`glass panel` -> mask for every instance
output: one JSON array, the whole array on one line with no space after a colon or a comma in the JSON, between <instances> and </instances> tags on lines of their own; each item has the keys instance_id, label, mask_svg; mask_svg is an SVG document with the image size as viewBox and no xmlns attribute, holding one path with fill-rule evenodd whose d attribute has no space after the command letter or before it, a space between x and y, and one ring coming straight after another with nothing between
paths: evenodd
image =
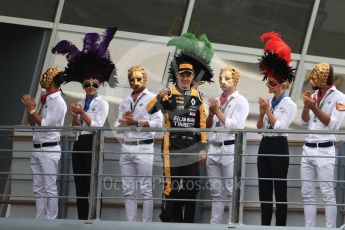
<instances>
[{"instance_id":1,"label":"glass panel","mask_svg":"<svg viewBox=\"0 0 345 230\"><path fill-rule=\"evenodd\" d=\"M50 32L48 29L4 23L0 23L0 29L1 33L0 40L2 56L1 61L1 73L5 82L6 87L3 87L0 93L0 98L6 98L6 100L0 100L0 108L4 108L9 115L3 115L0 121L0 125L16 125L21 124L25 109L23 105L18 103L23 94L31 94L30 87L32 83L37 83L39 76L36 75L37 68L42 65L42 58L46 52L41 47L48 47L48 42L45 38Z\"/></svg>"},{"instance_id":2,"label":"glass panel","mask_svg":"<svg viewBox=\"0 0 345 230\"><path fill-rule=\"evenodd\" d=\"M179 35L181 30L188 3L188 0L180 0L176 1L168 0L128 0L124 1L116 0L66 0L62 16L61 22L69 24L73 24L85 26L106 28L107 27L115 25L122 31L126 31L149 34L166 36L173 35Z\"/></svg>"},{"instance_id":3,"label":"glass panel","mask_svg":"<svg viewBox=\"0 0 345 230\"><path fill-rule=\"evenodd\" d=\"M320 56L324 56L336 58L345 58L345 48L344 44L345 38L345 16L344 12L345 6L345 1L341 0L333 0L331 1L321 0L317 15L315 24L314 26L310 44L308 54Z\"/></svg>"},{"instance_id":4,"label":"glass panel","mask_svg":"<svg viewBox=\"0 0 345 230\"><path fill-rule=\"evenodd\" d=\"M212 42L259 48L263 47L259 40L260 35L265 32L274 30L281 33L283 38L291 47L294 53L300 53L314 0L263 0L259 1L255 0L218 0L216 5L213 0L205 0L203 1L195 1L195 5L189 27L189 31L199 34L206 33Z\"/></svg>"},{"instance_id":5,"label":"glass panel","mask_svg":"<svg viewBox=\"0 0 345 230\"><path fill-rule=\"evenodd\" d=\"M0 0L0 15L7 16L32 19L47 21L54 21L55 13L58 2L58 0Z\"/></svg>"}]
</instances>

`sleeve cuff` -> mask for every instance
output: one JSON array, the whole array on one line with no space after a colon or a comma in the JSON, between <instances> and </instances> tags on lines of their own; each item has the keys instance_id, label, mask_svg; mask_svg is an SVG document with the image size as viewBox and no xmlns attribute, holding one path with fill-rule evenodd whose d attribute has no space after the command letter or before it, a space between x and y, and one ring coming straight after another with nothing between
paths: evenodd
<instances>
[{"instance_id":1,"label":"sleeve cuff","mask_svg":"<svg viewBox=\"0 0 345 230\"><path fill-rule=\"evenodd\" d=\"M49 125L46 120L47 119L42 119L41 122L41 126L48 126Z\"/></svg>"},{"instance_id":2,"label":"sleeve cuff","mask_svg":"<svg viewBox=\"0 0 345 230\"><path fill-rule=\"evenodd\" d=\"M303 127L307 127L309 122L305 122L302 118L300 121L301 126Z\"/></svg>"},{"instance_id":3,"label":"sleeve cuff","mask_svg":"<svg viewBox=\"0 0 345 230\"><path fill-rule=\"evenodd\" d=\"M275 129L280 129L281 126L279 121L277 120L275 123L274 127L272 128Z\"/></svg>"}]
</instances>

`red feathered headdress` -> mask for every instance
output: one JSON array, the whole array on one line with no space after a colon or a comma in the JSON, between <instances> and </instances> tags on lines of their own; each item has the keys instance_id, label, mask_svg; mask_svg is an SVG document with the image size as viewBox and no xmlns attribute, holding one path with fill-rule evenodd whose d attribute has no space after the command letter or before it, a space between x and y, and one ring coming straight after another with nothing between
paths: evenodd
<instances>
[{"instance_id":1,"label":"red feathered headdress","mask_svg":"<svg viewBox=\"0 0 345 230\"><path fill-rule=\"evenodd\" d=\"M264 48L264 54L259 60L259 65L260 71L264 76L263 80L266 80L269 75L273 77L280 83L287 81L290 83L294 80L295 76L295 69L292 69L290 65L291 61L291 50L289 46L283 41L278 33L271 31L273 32L268 32L261 35L260 40L262 42L267 41Z\"/></svg>"}]
</instances>

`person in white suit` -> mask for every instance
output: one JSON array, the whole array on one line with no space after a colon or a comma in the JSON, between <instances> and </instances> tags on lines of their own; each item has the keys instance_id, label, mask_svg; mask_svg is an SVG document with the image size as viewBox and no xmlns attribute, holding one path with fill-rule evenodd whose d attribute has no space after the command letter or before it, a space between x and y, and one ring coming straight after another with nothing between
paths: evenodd
<instances>
[{"instance_id":1,"label":"person in white suit","mask_svg":"<svg viewBox=\"0 0 345 230\"><path fill-rule=\"evenodd\" d=\"M304 201L305 227L315 227L316 221L316 198L315 179L320 180L320 187L322 198L326 204L325 209L326 223L326 227L335 228L336 222L337 210L333 183L334 177L335 155L335 147L334 143L336 139L335 135L307 134L305 138L305 142L303 149L301 164L301 175L302 185L301 194ZM310 74L310 85L315 92L306 91L303 97L304 105L301 120L301 125L309 130L338 130L344 118L345 113L341 111L340 105L345 103L345 95L335 87L334 82L333 67L327 63L318 63L313 69Z\"/></svg>"},{"instance_id":2,"label":"person in white suit","mask_svg":"<svg viewBox=\"0 0 345 230\"><path fill-rule=\"evenodd\" d=\"M50 130L46 132L40 131L34 132L33 137L33 152L31 158L31 167L33 174L33 189L36 199L36 218L41 219L55 219L58 214L58 195L56 181L59 167L58 167L61 155L60 138L61 134L59 130ZM28 113L29 124L33 126L55 126L62 127L64 122L67 107L65 102L61 95L60 86L64 81L64 74L58 67L49 68L42 76L40 83L42 88L46 89L46 94L42 95L41 102L36 111L36 104L33 98L27 94L23 96L22 101Z\"/></svg>"},{"instance_id":3,"label":"person in white suit","mask_svg":"<svg viewBox=\"0 0 345 230\"><path fill-rule=\"evenodd\" d=\"M209 146L208 155L206 163L207 169L207 175L209 176L210 188L210 193L213 199L211 213L210 224L221 224L223 220L224 208L226 199L230 199L229 208L229 214L228 223L231 223L232 196L233 166L234 158L235 134L223 133L209 133ZM218 98L209 98L209 114L206 121L207 128L225 128L230 130L233 129L243 129L249 112L249 104L247 99L238 92L237 86L240 76L240 72L232 66L228 66L221 69L219 77L219 85L223 92Z\"/></svg>"},{"instance_id":4,"label":"person in white suit","mask_svg":"<svg viewBox=\"0 0 345 230\"><path fill-rule=\"evenodd\" d=\"M127 221L137 221L137 219L136 178L140 184L138 189L143 200L143 222L151 222L153 213L152 188L152 176L154 153L154 138L155 132L124 132L122 148L120 159L120 168L122 176L123 191L125 198L125 205ZM123 101L119 107L118 113L118 117L115 123L115 127L124 127L128 126L141 127L162 127L163 121L163 114L159 111L150 115L146 109L147 104L156 96L147 89L147 83L148 73L144 67L137 65L132 67L128 71L128 78L129 84L133 91Z\"/></svg>"}]
</instances>

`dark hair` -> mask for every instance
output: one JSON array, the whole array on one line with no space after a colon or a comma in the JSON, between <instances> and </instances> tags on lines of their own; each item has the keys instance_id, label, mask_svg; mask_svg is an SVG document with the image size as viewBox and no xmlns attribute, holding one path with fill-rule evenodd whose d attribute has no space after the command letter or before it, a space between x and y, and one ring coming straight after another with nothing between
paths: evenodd
<instances>
[{"instance_id":1,"label":"dark hair","mask_svg":"<svg viewBox=\"0 0 345 230\"><path fill-rule=\"evenodd\" d=\"M332 65L329 64L330 68L329 69L329 74L327 80L327 85L333 85L334 81L334 74Z\"/></svg>"},{"instance_id":2,"label":"dark hair","mask_svg":"<svg viewBox=\"0 0 345 230\"><path fill-rule=\"evenodd\" d=\"M66 79L64 72L60 72L53 78L53 82L54 86L58 87L58 89L61 85L61 84L65 82L65 77Z\"/></svg>"}]
</instances>

